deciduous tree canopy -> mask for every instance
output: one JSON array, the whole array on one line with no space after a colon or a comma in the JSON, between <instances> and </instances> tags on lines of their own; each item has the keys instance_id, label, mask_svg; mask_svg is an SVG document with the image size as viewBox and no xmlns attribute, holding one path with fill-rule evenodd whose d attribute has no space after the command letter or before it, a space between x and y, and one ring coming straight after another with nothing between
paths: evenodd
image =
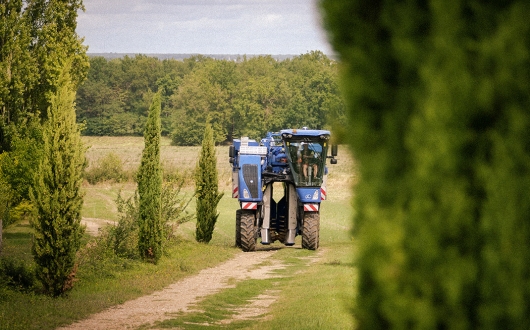
<instances>
[{"instance_id":1,"label":"deciduous tree canopy","mask_svg":"<svg viewBox=\"0 0 530 330\"><path fill-rule=\"evenodd\" d=\"M11 150L13 136L23 133L25 124L29 118L36 117L46 118L47 110L50 105L50 99L58 89L58 76L68 60L72 63L69 73L75 90L85 78L88 70L88 58L86 54L86 46L82 45L81 40L75 31L77 24L77 11L83 8L81 0L58 1L54 0L15 0L0 2L0 144L0 152Z\"/></svg>"},{"instance_id":2,"label":"deciduous tree canopy","mask_svg":"<svg viewBox=\"0 0 530 330\"><path fill-rule=\"evenodd\" d=\"M162 61L143 55L110 60L100 57L90 58L91 67L87 80L79 89L77 101L79 120L87 123L85 135L142 135L147 110L144 103L151 93L160 90L162 94L162 134L171 136L175 145L200 145L207 117L210 118L215 141L219 143L243 135L258 138L268 131L291 127L324 128L330 120L340 120L343 116L343 104L337 88L337 64L322 53L316 51L278 62L272 56L242 57L236 61L218 60L202 56L195 56L182 61L167 59Z\"/></svg>"}]
</instances>

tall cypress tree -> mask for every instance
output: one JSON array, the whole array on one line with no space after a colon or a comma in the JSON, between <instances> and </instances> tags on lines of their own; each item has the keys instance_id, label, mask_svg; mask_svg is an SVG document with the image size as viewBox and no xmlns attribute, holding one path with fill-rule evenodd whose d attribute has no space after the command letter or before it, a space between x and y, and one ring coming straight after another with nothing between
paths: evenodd
<instances>
[{"instance_id":1,"label":"tall cypress tree","mask_svg":"<svg viewBox=\"0 0 530 330\"><path fill-rule=\"evenodd\" d=\"M523 329L530 324L530 197L530 150L528 136L530 129L530 28L527 22L530 12L530 4L524 0L483 2L463 0L397 1L322 0L326 25L342 63L343 87L349 108L349 141L360 166L360 182L356 189L355 243L359 278L355 315L360 329L403 328L438 328Z\"/></svg>"},{"instance_id":2,"label":"tall cypress tree","mask_svg":"<svg viewBox=\"0 0 530 330\"><path fill-rule=\"evenodd\" d=\"M197 165L195 182L196 184L196 189L195 191L197 200L196 209L197 222L196 223L196 241L208 243L211 240L217 219L219 215L217 212L217 206L224 193L218 192L218 175L216 167L217 162L214 144L213 131L210 124L207 124L204 133L199 161Z\"/></svg>"},{"instance_id":3,"label":"tall cypress tree","mask_svg":"<svg viewBox=\"0 0 530 330\"><path fill-rule=\"evenodd\" d=\"M35 209L35 213L31 223L34 229L33 246L32 250L37 267L36 271L37 277L43 285L46 292L54 296L61 295L72 286L75 273L75 257L80 245L80 241L85 228L80 225L83 200L81 189L83 171L86 165L85 150L82 144L79 127L76 123L74 103L75 95L69 73L69 66L67 64L59 77L57 92L50 97L50 106L48 110L48 119L44 126L43 133L43 157L39 165L34 184L30 192L31 199Z\"/></svg>"},{"instance_id":4,"label":"tall cypress tree","mask_svg":"<svg viewBox=\"0 0 530 330\"><path fill-rule=\"evenodd\" d=\"M162 234L161 203L162 175L160 157L161 121L160 117L161 109L161 102L160 91L154 95L149 111L146 127L144 133L144 137L145 147L142 153L141 163L137 178L138 183L139 203L139 237L138 246L140 254L144 260L157 263L162 254Z\"/></svg>"}]
</instances>

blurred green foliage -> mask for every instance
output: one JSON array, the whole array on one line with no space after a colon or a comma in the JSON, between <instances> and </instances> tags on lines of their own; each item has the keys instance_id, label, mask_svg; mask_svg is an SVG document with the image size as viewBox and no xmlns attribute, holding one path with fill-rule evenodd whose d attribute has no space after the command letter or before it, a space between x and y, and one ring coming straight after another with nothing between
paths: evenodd
<instances>
[{"instance_id":1,"label":"blurred green foliage","mask_svg":"<svg viewBox=\"0 0 530 330\"><path fill-rule=\"evenodd\" d=\"M496 1L482 2L461 0L407 1L384 1L322 0L324 20L332 44L340 58L342 87L348 109L348 139L359 165L361 181L356 187L355 241L357 246L356 263L359 271L358 290L355 313L360 329L404 328L425 329L441 328L522 329L530 324L530 189L530 24L530 4L526 1Z\"/></svg>"}]
</instances>

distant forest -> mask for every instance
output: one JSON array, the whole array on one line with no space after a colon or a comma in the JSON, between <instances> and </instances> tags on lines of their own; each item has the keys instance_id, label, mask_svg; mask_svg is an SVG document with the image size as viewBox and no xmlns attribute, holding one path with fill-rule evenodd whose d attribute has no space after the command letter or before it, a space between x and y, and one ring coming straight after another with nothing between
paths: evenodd
<instances>
[{"instance_id":1,"label":"distant forest","mask_svg":"<svg viewBox=\"0 0 530 330\"><path fill-rule=\"evenodd\" d=\"M162 99L162 134L170 137L175 145L199 145L206 122L211 122L216 143L223 143L242 136L261 137L268 131L275 131L285 128L299 128L304 126L315 129L329 128L333 122L344 122L344 104L338 90L338 72L337 63L318 50L306 54L280 59L269 56L238 57L233 59L221 59L200 55L179 59L140 55L109 58L102 56L91 56L87 79L82 83L77 92L77 121L85 123L84 135L142 135L146 120L148 107L154 93L161 89Z\"/></svg>"}]
</instances>

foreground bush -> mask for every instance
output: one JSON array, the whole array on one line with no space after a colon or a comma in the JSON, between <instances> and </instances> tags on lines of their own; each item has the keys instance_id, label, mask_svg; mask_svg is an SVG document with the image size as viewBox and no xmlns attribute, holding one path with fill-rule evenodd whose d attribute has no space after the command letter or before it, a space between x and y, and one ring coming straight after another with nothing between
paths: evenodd
<instances>
[{"instance_id":1,"label":"foreground bush","mask_svg":"<svg viewBox=\"0 0 530 330\"><path fill-rule=\"evenodd\" d=\"M355 314L360 329L526 329L530 323L530 170L530 93L530 24L530 3L526 1L395 1L324 0L325 18L333 45L343 62L343 87L349 108L348 137L360 168L361 180L355 191L356 200L355 241L357 245L358 291Z\"/></svg>"}]
</instances>

